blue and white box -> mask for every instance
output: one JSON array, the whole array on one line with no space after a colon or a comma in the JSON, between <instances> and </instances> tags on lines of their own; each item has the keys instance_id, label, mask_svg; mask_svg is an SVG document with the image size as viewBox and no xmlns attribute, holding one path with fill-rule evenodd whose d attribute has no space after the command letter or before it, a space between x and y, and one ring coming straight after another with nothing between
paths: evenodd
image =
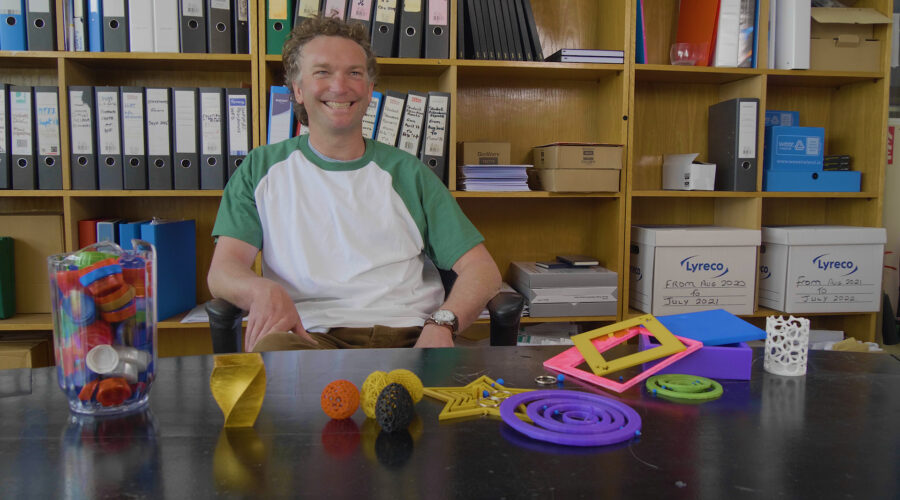
<instances>
[{"instance_id":1,"label":"blue and white box","mask_svg":"<svg viewBox=\"0 0 900 500\"><path fill-rule=\"evenodd\" d=\"M655 315L677 314L715 309L723 309L735 315L753 314L756 293L757 251L760 241L760 230L713 226L632 226L629 303L631 307Z\"/></svg>"},{"instance_id":2,"label":"blue and white box","mask_svg":"<svg viewBox=\"0 0 900 500\"><path fill-rule=\"evenodd\" d=\"M763 191L772 192L861 192L861 179L862 173L857 171L794 171L774 169L765 169L763 175Z\"/></svg>"},{"instance_id":3,"label":"blue and white box","mask_svg":"<svg viewBox=\"0 0 900 500\"><path fill-rule=\"evenodd\" d=\"M883 253L886 236L885 228L844 226L813 225L803 226L763 227L759 272L759 305L787 313L850 312L878 312L881 304Z\"/></svg>"},{"instance_id":4,"label":"blue and white box","mask_svg":"<svg viewBox=\"0 0 900 500\"><path fill-rule=\"evenodd\" d=\"M799 112L795 111L765 110L765 127L774 126L799 126Z\"/></svg>"},{"instance_id":5,"label":"blue and white box","mask_svg":"<svg viewBox=\"0 0 900 500\"><path fill-rule=\"evenodd\" d=\"M769 126L765 130L764 157L764 168L770 170L817 171L823 171L824 151L824 127Z\"/></svg>"}]
</instances>

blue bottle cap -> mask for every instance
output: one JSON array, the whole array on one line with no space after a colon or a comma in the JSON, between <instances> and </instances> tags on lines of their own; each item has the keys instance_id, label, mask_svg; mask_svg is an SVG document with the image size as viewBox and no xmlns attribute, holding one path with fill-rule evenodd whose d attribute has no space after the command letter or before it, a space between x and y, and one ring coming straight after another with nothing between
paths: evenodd
<instances>
[{"instance_id":1,"label":"blue bottle cap","mask_svg":"<svg viewBox=\"0 0 900 500\"><path fill-rule=\"evenodd\" d=\"M63 300L62 307L65 313L75 326L85 326L91 324L96 318L96 306L92 298L83 292L74 290L69 292Z\"/></svg>"}]
</instances>

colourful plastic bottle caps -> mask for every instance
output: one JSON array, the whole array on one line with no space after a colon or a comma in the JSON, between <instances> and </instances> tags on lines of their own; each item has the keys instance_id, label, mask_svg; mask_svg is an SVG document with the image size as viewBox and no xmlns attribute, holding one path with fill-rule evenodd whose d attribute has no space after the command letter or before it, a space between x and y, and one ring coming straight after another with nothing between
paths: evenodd
<instances>
[{"instance_id":1,"label":"colourful plastic bottle caps","mask_svg":"<svg viewBox=\"0 0 900 500\"><path fill-rule=\"evenodd\" d=\"M92 251L79 251L75 256L74 264L80 269L82 269L104 260L111 259L117 259L116 255L111 253Z\"/></svg>"},{"instance_id":2,"label":"colourful plastic bottle caps","mask_svg":"<svg viewBox=\"0 0 900 500\"><path fill-rule=\"evenodd\" d=\"M55 274L57 289L63 294L65 294L72 290L77 290L81 288L81 285L79 281L79 275L78 271L74 270L72 271L60 271Z\"/></svg>"},{"instance_id":3,"label":"colourful plastic bottle caps","mask_svg":"<svg viewBox=\"0 0 900 500\"><path fill-rule=\"evenodd\" d=\"M121 377L103 379L99 384L95 399L104 406L114 406L123 403L127 398L131 396L132 391L129 385L125 379Z\"/></svg>"},{"instance_id":4,"label":"colourful plastic bottle caps","mask_svg":"<svg viewBox=\"0 0 900 500\"><path fill-rule=\"evenodd\" d=\"M88 290L88 292L95 296L104 295L124 285L120 266L116 265L112 265L98 269L80 277L80 281Z\"/></svg>"},{"instance_id":5,"label":"colourful plastic bottle caps","mask_svg":"<svg viewBox=\"0 0 900 500\"><path fill-rule=\"evenodd\" d=\"M88 401L92 399L99 383L99 379L96 379L89 382L83 386L78 396L80 400L84 401Z\"/></svg>"},{"instance_id":6,"label":"colourful plastic bottle caps","mask_svg":"<svg viewBox=\"0 0 900 500\"><path fill-rule=\"evenodd\" d=\"M127 284L123 284L109 293L99 296L95 296L95 300L101 311L105 311L107 312L122 308L130 302L135 296L135 288Z\"/></svg>"},{"instance_id":7,"label":"colourful plastic bottle caps","mask_svg":"<svg viewBox=\"0 0 900 500\"><path fill-rule=\"evenodd\" d=\"M109 324L103 321L96 321L91 324L86 326L82 331L86 342L86 349L89 351L95 347L101 345L108 345L112 343L113 339L112 330Z\"/></svg>"},{"instance_id":8,"label":"colourful plastic bottle caps","mask_svg":"<svg viewBox=\"0 0 900 500\"><path fill-rule=\"evenodd\" d=\"M85 326L93 322L96 318L96 307L93 299L81 291L72 291L67 294L63 300L62 307L65 313L72 321L77 326Z\"/></svg>"},{"instance_id":9,"label":"colourful plastic bottle caps","mask_svg":"<svg viewBox=\"0 0 900 500\"><path fill-rule=\"evenodd\" d=\"M144 275L145 271L143 267L139 268L129 268L123 266L123 275L125 282L133 286L135 289L137 296L145 296L145 288Z\"/></svg>"},{"instance_id":10,"label":"colourful plastic bottle caps","mask_svg":"<svg viewBox=\"0 0 900 500\"><path fill-rule=\"evenodd\" d=\"M114 323L122 321L135 315L136 309L135 303L133 300L124 307L110 312L101 312L101 317L110 323Z\"/></svg>"}]
</instances>

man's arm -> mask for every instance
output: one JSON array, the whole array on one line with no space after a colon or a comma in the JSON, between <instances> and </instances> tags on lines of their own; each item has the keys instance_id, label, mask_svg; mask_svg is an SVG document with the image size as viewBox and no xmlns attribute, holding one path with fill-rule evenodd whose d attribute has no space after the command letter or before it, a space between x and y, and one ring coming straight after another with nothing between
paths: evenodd
<instances>
[{"instance_id":1,"label":"man's arm","mask_svg":"<svg viewBox=\"0 0 900 500\"><path fill-rule=\"evenodd\" d=\"M470 326L478 317L489 300L499 292L501 284L501 276L493 259L483 244L478 244L460 257L452 267L457 274L457 278L446 301L440 308L452 311L458 319L460 332ZM415 347L450 347L454 345L448 328L436 325L425 325Z\"/></svg>"},{"instance_id":2,"label":"man's arm","mask_svg":"<svg viewBox=\"0 0 900 500\"><path fill-rule=\"evenodd\" d=\"M291 331L313 343L317 343L305 330L293 302L283 287L272 281L255 274L251 268L259 249L239 239L224 236L219 236L212 259L207 279L211 294L215 297L224 299L249 312L247 328L244 338L244 350L249 352L260 338L274 331Z\"/></svg>"}]
</instances>

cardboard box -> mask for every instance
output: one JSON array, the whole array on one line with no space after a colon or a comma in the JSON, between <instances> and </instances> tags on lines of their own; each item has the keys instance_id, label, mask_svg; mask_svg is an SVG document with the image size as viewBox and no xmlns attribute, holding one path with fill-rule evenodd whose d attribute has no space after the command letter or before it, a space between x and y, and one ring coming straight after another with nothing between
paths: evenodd
<instances>
[{"instance_id":1,"label":"cardboard box","mask_svg":"<svg viewBox=\"0 0 900 500\"><path fill-rule=\"evenodd\" d=\"M802 192L859 192L861 188L861 172L853 171L797 171L769 170L764 170L763 191Z\"/></svg>"},{"instance_id":2,"label":"cardboard box","mask_svg":"<svg viewBox=\"0 0 900 500\"><path fill-rule=\"evenodd\" d=\"M547 169L614 169L621 170L623 161L623 146L619 145L560 143L556 143L533 148L533 163L536 168Z\"/></svg>"},{"instance_id":3,"label":"cardboard box","mask_svg":"<svg viewBox=\"0 0 900 500\"><path fill-rule=\"evenodd\" d=\"M0 215L0 235L12 237L14 241L16 304L16 313L50 313L49 282L47 260L49 256L62 253L64 248L63 216L55 214L13 214L9 215Z\"/></svg>"},{"instance_id":4,"label":"cardboard box","mask_svg":"<svg viewBox=\"0 0 900 500\"><path fill-rule=\"evenodd\" d=\"M664 155L663 176L662 188L668 190L714 190L715 184L716 164L699 162L694 164L694 160L698 155L698 153L686 154Z\"/></svg>"},{"instance_id":5,"label":"cardboard box","mask_svg":"<svg viewBox=\"0 0 900 500\"><path fill-rule=\"evenodd\" d=\"M807 171L822 171L824 158L824 128L820 127L770 126L765 128L764 159L764 168L770 170Z\"/></svg>"},{"instance_id":6,"label":"cardboard box","mask_svg":"<svg viewBox=\"0 0 900 500\"><path fill-rule=\"evenodd\" d=\"M765 126L799 126L799 112L794 111L765 110Z\"/></svg>"},{"instance_id":7,"label":"cardboard box","mask_svg":"<svg viewBox=\"0 0 900 500\"><path fill-rule=\"evenodd\" d=\"M630 291L629 304L633 308L656 315L675 314L714 309L723 309L733 314L751 314L754 310L757 247L760 242L760 230L712 226L632 226L631 246Z\"/></svg>"},{"instance_id":8,"label":"cardboard box","mask_svg":"<svg viewBox=\"0 0 900 500\"><path fill-rule=\"evenodd\" d=\"M745 342L715 346L704 346L694 353L656 372L656 374L683 374L716 379L751 380L753 350ZM639 351L643 351L660 346L652 338L645 335L639 335ZM642 364L643 369L647 370L658 364L661 360L655 360Z\"/></svg>"},{"instance_id":9,"label":"cardboard box","mask_svg":"<svg viewBox=\"0 0 900 500\"><path fill-rule=\"evenodd\" d=\"M552 192L619 192L619 182L620 170L612 169L551 169L529 169L532 190L540 190Z\"/></svg>"},{"instance_id":10,"label":"cardboard box","mask_svg":"<svg viewBox=\"0 0 900 500\"><path fill-rule=\"evenodd\" d=\"M46 367L51 365L51 359L49 343L47 340L19 340L15 341L0 341L0 369L8 369L31 368Z\"/></svg>"},{"instance_id":11,"label":"cardboard box","mask_svg":"<svg viewBox=\"0 0 900 500\"><path fill-rule=\"evenodd\" d=\"M504 142L460 142L458 156L463 165L509 165L511 161L510 147L510 143Z\"/></svg>"},{"instance_id":12,"label":"cardboard box","mask_svg":"<svg viewBox=\"0 0 900 500\"><path fill-rule=\"evenodd\" d=\"M839 312L876 312L880 310L883 254L887 231L883 228L842 226L787 226L783 227L763 227L759 274L759 305L788 313Z\"/></svg>"},{"instance_id":13,"label":"cardboard box","mask_svg":"<svg viewBox=\"0 0 900 500\"><path fill-rule=\"evenodd\" d=\"M811 9L810 70L863 71L879 72L881 68L881 40L876 39L875 26L892 23L891 19L870 8L834 8L816 7Z\"/></svg>"}]
</instances>

